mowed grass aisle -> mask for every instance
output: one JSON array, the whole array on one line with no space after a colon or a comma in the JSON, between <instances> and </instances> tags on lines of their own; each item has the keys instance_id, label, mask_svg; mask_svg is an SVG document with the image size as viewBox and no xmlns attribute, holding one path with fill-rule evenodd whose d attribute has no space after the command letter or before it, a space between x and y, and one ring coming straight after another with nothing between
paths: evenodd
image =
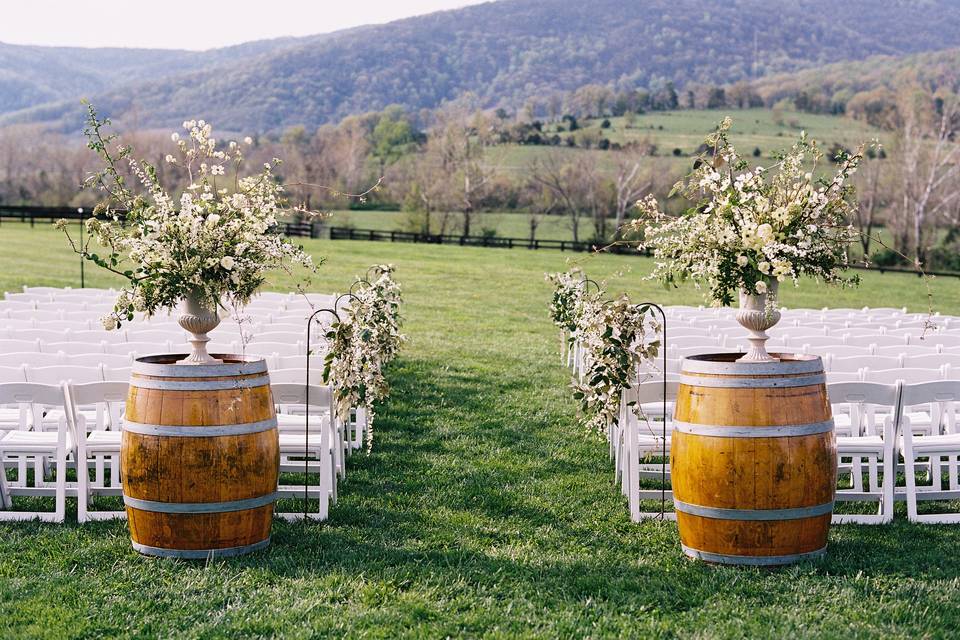
<instances>
[{"instance_id":1,"label":"mowed grass aisle","mask_svg":"<svg viewBox=\"0 0 960 640\"><path fill-rule=\"evenodd\" d=\"M393 395L378 417L373 454L355 454L330 519L322 524L275 523L271 549L248 557L205 564L145 559L131 551L124 522L0 525L0 636L7 637L455 637L950 637L960 621L960 528L908 526L833 528L827 560L778 571L709 567L683 558L673 523L630 523L624 501L614 486L605 445L577 428L565 370L559 366L558 337L545 314L550 292L542 273L564 268L567 254L344 242L313 242L310 250L330 258L315 286L320 291L342 291L373 262L394 262L405 290L407 347L390 372ZM0 226L0 291L31 284L76 285L78 268L52 230ZM787 291L786 305L903 305L922 310L926 300L916 277L872 276L860 292ZM664 292L639 280L649 263L635 258L600 257L585 261L589 273L597 278L633 268L611 286L668 302L697 302L695 291ZM958 282L935 282L936 305L945 312L960 313ZM111 282L88 269L89 284Z\"/></svg>"}]
</instances>

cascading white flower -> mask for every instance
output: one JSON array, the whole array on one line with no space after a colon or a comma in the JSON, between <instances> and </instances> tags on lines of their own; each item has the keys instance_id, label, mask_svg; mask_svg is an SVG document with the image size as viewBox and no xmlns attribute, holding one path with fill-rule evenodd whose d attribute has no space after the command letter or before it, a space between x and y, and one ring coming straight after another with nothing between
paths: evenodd
<instances>
[{"instance_id":1,"label":"cascading white flower","mask_svg":"<svg viewBox=\"0 0 960 640\"><path fill-rule=\"evenodd\" d=\"M346 420L353 408L365 408L367 415L367 450L372 448L375 405L386 398L389 392L384 372L385 366L395 358L406 338L400 331L401 320L400 311L402 300L400 285L393 279L394 267L390 265L378 265L372 268L375 277L372 282L357 280L361 285L351 297L350 305L339 311L340 321L331 326L327 333L328 348L323 375L324 380L333 386L337 413L341 420Z\"/></svg>"},{"instance_id":2,"label":"cascading white flower","mask_svg":"<svg viewBox=\"0 0 960 640\"><path fill-rule=\"evenodd\" d=\"M585 275L578 267L569 271L547 275L547 280L554 283L554 292L550 307L551 317L557 326L569 332L571 341L577 341L582 349L583 367L582 378L573 380L574 396L580 403L583 423L588 430L601 433L610 425L618 422L622 392L633 379L641 363L656 358L661 344L656 336L661 326L654 320L650 308L645 305L633 305L625 295L611 301L604 301L604 291L600 288L594 293L587 292ZM639 417L640 407L632 407Z\"/></svg>"}]
</instances>

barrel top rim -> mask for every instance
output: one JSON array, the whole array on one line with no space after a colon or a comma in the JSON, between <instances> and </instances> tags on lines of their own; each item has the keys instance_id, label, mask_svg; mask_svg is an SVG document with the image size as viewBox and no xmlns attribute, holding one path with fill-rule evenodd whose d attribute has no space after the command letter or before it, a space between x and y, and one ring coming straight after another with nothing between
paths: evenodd
<instances>
[{"instance_id":1,"label":"barrel top rim","mask_svg":"<svg viewBox=\"0 0 960 640\"><path fill-rule=\"evenodd\" d=\"M267 373L267 362L262 357L237 354L210 354L216 358L225 361L221 363L200 365L178 364L177 361L186 358L189 354L156 354L136 358L132 367L132 373L150 376L179 377L186 378L209 377L218 377Z\"/></svg>"},{"instance_id":2,"label":"barrel top rim","mask_svg":"<svg viewBox=\"0 0 960 640\"><path fill-rule=\"evenodd\" d=\"M736 362L744 353L740 353L719 353L701 354L683 357L681 372L692 374L716 374L742 376L754 376L761 375L768 376L802 374L815 374L824 372L821 358L815 355L788 353L770 353L780 361L752 363Z\"/></svg>"}]
</instances>

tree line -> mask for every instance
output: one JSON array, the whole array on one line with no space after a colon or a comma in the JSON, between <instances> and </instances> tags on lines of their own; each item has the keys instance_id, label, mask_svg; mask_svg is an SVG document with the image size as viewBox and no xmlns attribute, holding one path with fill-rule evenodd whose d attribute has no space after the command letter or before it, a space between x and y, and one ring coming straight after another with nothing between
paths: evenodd
<instances>
[{"instance_id":1,"label":"tree line","mask_svg":"<svg viewBox=\"0 0 960 640\"><path fill-rule=\"evenodd\" d=\"M356 207L402 210L401 229L422 233L474 235L491 231L477 229L477 214L492 211L515 211L524 216L530 240L536 238L540 224L550 215L565 219L573 240L605 243L617 239L620 226L632 215L634 201L650 191L659 197L668 212L680 207L666 196L682 170L675 158L661 156L650 141L603 145L604 125L583 127L583 120L640 114L647 109L675 108L682 95L666 82L659 92L619 92L591 84L569 93L543 111L533 103L515 113L479 108L480 100L469 94L436 110L411 112L395 106L315 128L291 127L279 135L257 137L247 157L252 163L284 159L277 172L288 183L323 184L330 189L294 188L290 199L311 209L344 207L337 193L360 193L382 178L382 188ZM884 123L889 143L866 160L856 177L861 203L853 222L863 233L861 252L882 264L893 265L907 256L935 269L960 269L960 146L956 138L960 122L957 85L930 86L908 81L896 89L897 100ZM0 129L0 204L92 206L97 194L77 190L95 160L75 139L42 131L33 125ZM168 132L129 130L122 137L157 166L160 181L171 186L184 183L177 167L161 162L170 145ZM735 97L744 108L752 104L749 90L724 91L725 100ZM531 153L517 153L524 145L554 146ZM562 143L543 142L564 131ZM882 228L885 247L874 239Z\"/></svg>"}]
</instances>

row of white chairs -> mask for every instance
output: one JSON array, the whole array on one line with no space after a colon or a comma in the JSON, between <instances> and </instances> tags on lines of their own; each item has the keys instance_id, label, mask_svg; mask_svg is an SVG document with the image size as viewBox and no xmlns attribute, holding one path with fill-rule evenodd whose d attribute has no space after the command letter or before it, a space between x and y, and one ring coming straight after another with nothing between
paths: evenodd
<instances>
[{"instance_id":1,"label":"row of white chairs","mask_svg":"<svg viewBox=\"0 0 960 640\"><path fill-rule=\"evenodd\" d=\"M179 341L155 339L146 341L112 343L104 342L49 342L42 340L0 340L0 355L16 353L79 354L129 354L186 353L190 349L186 340ZM211 353L234 354L247 354L267 357L274 355L286 356L307 355L307 344L299 335L297 340L292 336L282 341L252 340L248 342L238 341L228 342L217 340L207 343L207 351ZM322 338L314 336L309 348L315 353L326 349L326 343Z\"/></svg>"},{"instance_id":2,"label":"row of white chairs","mask_svg":"<svg viewBox=\"0 0 960 640\"><path fill-rule=\"evenodd\" d=\"M833 515L834 523L884 524L893 520L895 500L906 500L909 521L928 523L960 523L960 513L919 511L920 501L960 500L960 380L953 379L912 384L857 382L829 384L828 389L836 424L840 485L836 491L836 501L877 503L875 513ZM624 394L620 421L610 429L611 456L615 464L615 477L628 501L632 519L636 521L659 514L642 511L642 500L671 499L669 463L651 463L652 458L670 456L671 416L679 385L676 381L667 383L667 412L665 421L662 407L664 386L661 382L646 382L631 386ZM657 489L642 488L643 480L665 480L668 485ZM642 408L642 418L638 419L630 407L631 402ZM898 473L904 477L903 486L897 486Z\"/></svg>"},{"instance_id":3,"label":"row of white chairs","mask_svg":"<svg viewBox=\"0 0 960 640\"><path fill-rule=\"evenodd\" d=\"M91 509L91 499L98 495L117 496L123 494L120 479L120 451L124 406L128 385L124 382L100 382L86 383L65 382L58 384L16 383L0 384L0 406L11 405L15 408L0 411L0 520L23 520L64 522L67 496L77 497L79 522L125 517L124 511L98 511ZM347 423L340 421L334 411L332 388L325 386L305 384L271 382L274 401L277 405L282 477L277 491L280 498L304 498L312 504L307 518L326 519L330 505L337 499L337 480L346 474L346 457L354 448L354 440L361 441L364 416L361 411ZM55 505L52 511L13 510L15 496L53 496ZM288 482L283 473L304 473L306 460L307 473L316 480L305 489L302 482ZM302 510L276 513L281 517L291 519L305 516ZM76 470L77 481L68 481L68 469ZM15 479L7 480L6 469L16 469ZM31 484L28 471L30 467L34 473Z\"/></svg>"},{"instance_id":4,"label":"row of white chairs","mask_svg":"<svg viewBox=\"0 0 960 640\"><path fill-rule=\"evenodd\" d=\"M61 304L80 306L88 305L101 306L112 306L119 292L114 290L90 289L69 289L26 287L20 292L6 292L0 303L0 308L6 305L32 305L38 310L42 305ZM320 304L328 304L334 301L336 296L328 294L284 292L261 292L251 300L245 308L271 307L275 309L280 308L297 308Z\"/></svg>"},{"instance_id":5,"label":"row of white chairs","mask_svg":"<svg viewBox=\"0 0 960 640\"><path fill-rule=\"evenodd\" d=\"M21 360L21 364L5 365L7 356L0 355L0 383L21 382L33 382L47 384L57 384L63 381L71 380L77 382L114 381L127 381L130 377L133 361L131 356L95 354L75 356L60 356L56 354L12 354L12 363ZM271 380L289 382L303 382L308 357L300 354L290 356L265 356ZM324 355L316 354L309 358L311 370L319 377L324 365ZM52 360L47 360L47 356L52 356ZM30 356L38 356L35 360Z\"/></svg>"}]
</instances>

